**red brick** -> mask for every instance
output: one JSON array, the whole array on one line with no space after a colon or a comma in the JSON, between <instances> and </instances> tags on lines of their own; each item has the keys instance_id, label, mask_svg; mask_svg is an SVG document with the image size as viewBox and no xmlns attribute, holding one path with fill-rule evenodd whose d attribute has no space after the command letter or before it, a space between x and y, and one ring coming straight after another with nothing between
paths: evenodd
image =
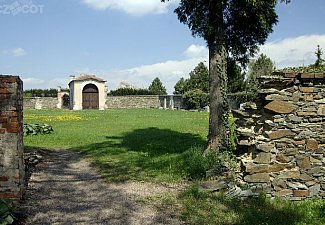
<instances>
[{"instance_id":1,"label":"red brick","mask_svg":"<svg viewBox=\"0 0 325 225\"><path fill-rule=\"evenodd\" d=\"M18 117L12 117L10 120L10 122L18 122Z\"/></svg>"},{"instance_id":2,"label":"red brick","mask_svg":"<svg viewBox=\"0 0 325 225\"><path fill-rule=\"evenodd\" d=\"M6 112L2 112L1 115L2 116L17 117L18 115L19 114L15 111L4 111Z\"/></svg>"},{"instance_id":3,"label":"red brick","mask_svg":"<svg viewBox=\"0 0 325 225\"><path fill-rule=\"evenodd\" d=\"M16 83L18 81L17 77L0 77L1 81L5 83Z\"/></svg>"},{"instance_id":4,"label":"red brick","mask_svg":"<svg viewBox=\"0 0 325 225\"><path fill-rule=\"evenodd\" d=\"M11 92L6 89L0 88L0 94L11 94L9 93Z\"/></svg>"},{"instance_id":5,"label":"red brick","mask_svg":"<svg viewBox=\"0 0 325 225\"><path fill-rule=\"evenodd\" d=\"M5 123L1 126L4 128L10 129L11 128L17 128L19 125L19 123L15 122L13 123Z\"/></svg>"},{"instance_id":6,"label":"red brick","mask_svg":"<svg viewBox=\"0 0 325 225\"><path fill-rule=\"evenodd\" d=\"M7 129L1 129L0 127L0 134L4 134L6 130Z\"/></svg>"},{"instance_id":7,"label":"red brick","mask_svg":"<svg viewBox=\"0 0 325 225\"><path fill-rule=\"evenodd\" d=\"M0 191L0 198L7 199L19 199L21 195L19 194L21 193L9 192L5 192L1 193Z\"/></svg>"},{"instance_id":8,"label":"red brick","mask_svg":"<svg viewBox=\"0 0 325 225\"><path fill-rule=\"evenodd\" d=\"M11 98L11 94L0 94L0 100L10 99Z\"/></svg>"},{"instance_id":9,"label":"red brick","mask_svg":"<svg viewBox=\"0 0 325 225\"><path fill-rule=\"evenodd\" d=\"M12 128L8 128L7 131L9 133L17 133L15 134L19 133L19 128L17 127L10 127Z\"/></svg>"},{"instance_id":10,"label":"red brick","mask_svg":"<svg viewBox=\"0 0 325 225\"><path fill-rule=\"evenodd\" d=\"M0 176L0 181L8 181L9 180L8 177L4 176Z\"/></svg>"},{"instance_id":11,"label":"red brick","mask_svg":"<svg viewBox=\"0 0 325 225\"><path fill-rule=\"evenodd\" d=\"M4 117L0 117L0 123L7 123L8 122L8 118Z\"/></svg>"}]
</instances>

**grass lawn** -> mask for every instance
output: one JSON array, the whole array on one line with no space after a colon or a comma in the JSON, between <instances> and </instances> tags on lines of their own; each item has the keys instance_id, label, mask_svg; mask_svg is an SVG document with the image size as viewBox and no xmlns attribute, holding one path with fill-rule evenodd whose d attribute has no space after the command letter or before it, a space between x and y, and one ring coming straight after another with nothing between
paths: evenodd
<instances>
[{"instance_id":1,"label":"grass lawn","mask_svg":"<svg viewBox=\"0 0 325 225\"><path fill-rule=\"evenodd\" d=\"M35 147L66 149L82 152L92 161L107 180L117 182L129 180L156 182L169 182L176 183L184 179L196 182L204 178L205 171L211 166L211 162L201 155L205 145L208 127L208 114L204 113L148 109L114 109L103 111L81 111L43 110L24 110L24 123L46 123L52 125L55 133L48 135L28 136L24 138L25 147L27 151ZM264 198L243 200L237 199L231 199L199 191L195 185L176 197L168 196L162 197L162 205L182 205L180 213L185 221L189 224L198 225L246 225L320 225L325 224L325 200L313 200L295 203L278 200L274 201Z\"/></svg>"},{"instance_id":2,"label":"grass lawn","mask_svg":"<svg viewBox=\"0 0 325 225\"><path fill-rule=\"evenodd\" d=\"M53 126L54 133L50 135L27 136L23 139L27 149L34 147L59 148L81 151L96 165L104 176L110 181L139 180L155 182L176 182L184 178L203 175L205 168L199 168L200 171L191 171L187 168L189 157L195 154L200 157L198 153L190 149L198 145L202 151L206 141L208 126L208 113L203 113L150 109L114 109L102 111L81 111L43 110L24 110L24 123L46 123Z\"/></svg>"}]
</instances>

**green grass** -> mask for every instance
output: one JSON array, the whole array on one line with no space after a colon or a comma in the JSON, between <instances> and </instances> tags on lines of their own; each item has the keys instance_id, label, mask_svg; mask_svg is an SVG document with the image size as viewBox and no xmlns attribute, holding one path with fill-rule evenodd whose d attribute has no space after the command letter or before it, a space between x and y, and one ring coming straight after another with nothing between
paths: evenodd
<instances>
[{"instance_id":1,"label":"green grass","mask_svg":"<svg viewBox=\"0 0 325 225\"><path fill-rule=\"evenodd\" d=\"M182 218L190 224L201 225L325 225L325 201L320 199L316 199L297 202L286 201L278 199L272 200L262 195L258 198L248 199L243 200L235 198L227 198L219 194L218 195L201 191L194 185L179 196L179 201L183 204Z\"/></svg>"},{"instance_id":2,"label":"green grass","mask_svg":"<svg viewBox=\"0 0 325 225\"><path fill-rule=\"evenodd\" d=\"M204 113L148 109L116 109L103 111L76 111L78 112L55 110L24 110L24 123L47 123L53 126L54 132L50 135L27 136L24 140L26 149L30 149L34 147L55 148L61 148L83 152L99 169L102 174L110 181L141 180L156 182L176 182L182 179L201 176L205 169L209 166L207 161L203 166L200 162L202 158L201 153L205 146L208 127L208 114ZM192 155L198 163L195 168L190 168L183 166L192 161Z\"/></svg>"},{"instance_id":3,"label":"green grass","mask_svg":"<svg viewBox=\"0 0 325 225\"><path fill-rule=\"evenodd\" d=\"M118 109L102 111L77 111L79 112L56 110L24 110L24 123L47 123L53 126L54 132L50 135L28 136L24 138L25 147L27 151L37 147L52 149L64 149L80 151L91 160L107 180L116 182L128 180L159 182L177 182L183 179L193 179L197 181L203 178L206 170L211 167L213 161L208 157L203 157L202 153L205 145L208 127L208 113L146 109ZM277 200L273 201L262 196L257 199L242 200L234 198L227 198L213 194L199 191L197 187L193 186L177 197L163 196L153 197L145 201L149 204L156 202L161 202L158 206L158 211L162 211L167 208L173 207L178 214L182 214L182 219L189 224L198 225L317 225L325 224L325 200L310 200L299 203L289 202Z\"/></svg>"}]
</instances>

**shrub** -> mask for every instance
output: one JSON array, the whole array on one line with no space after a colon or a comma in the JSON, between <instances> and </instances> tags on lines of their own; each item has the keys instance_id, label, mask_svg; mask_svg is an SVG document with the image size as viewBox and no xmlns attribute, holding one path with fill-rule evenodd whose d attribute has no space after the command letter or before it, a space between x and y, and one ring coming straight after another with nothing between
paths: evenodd
<instances>
[{"instance_id":1,"label":"shrub","mask_svg":"<svg viewBox=\"0 0 325 225\"><path fill-rule=\"evenodd\" d=\"M152 92L147 89L137 89L131 88L125 87L127 88L121 88L114 90L110 91L109 95L114 96L119 96L136 95L152 95Z\"/></svg>"},{"instance_id":2,"label":"shrub","mask_svg":"<svg viewBox=\"0 0 325 225\"><path fill-rule=\"evenodd\" d=\"M47 124L24 124L24 134L25 136L30 135L35 135L42 134L42 135L46 134L50 134L54 131L52 127L53 126L51 126Z\"/></svg>"},{"instance_id":3,"label":"shrub","mask_svg":"<svg viewBox=\"0 0 325 225\"><path fill-rule=\"evenodd\" d=\"M184 101L188 109L198 109L203 108L208 105L209 101L209 95L201 90L199 89L195 89L193 90L187 91L183 96Z\"/></svg>"},{"instance_id":4,"label":"shrub","mask_svg":"<svg viewBox=\"0 0 325 225\"><path fill-rule=\"evenodd\" d=\"M1 199L0 200L0 225L4 225L11 224L14 222L14 217L12 213L13 207L10 201L9 200Z\"/></svg>"}]
</instances>

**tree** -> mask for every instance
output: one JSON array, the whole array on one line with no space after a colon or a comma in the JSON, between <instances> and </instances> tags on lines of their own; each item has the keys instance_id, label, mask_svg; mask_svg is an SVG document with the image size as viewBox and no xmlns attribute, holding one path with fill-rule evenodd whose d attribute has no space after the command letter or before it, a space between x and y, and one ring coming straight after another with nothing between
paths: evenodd
<instances>
[{"instance_id":1,"label":"tree","mask_svg":"<svg viewBox=\"0 0 325 225\"><path fill-rule=\"evenodd\" d=\"M234 61L230 59L228 59L227 62L227 67L228 89L228 93L234 93L244 91L246 88L247 83L246 85L245 77L246 73L244 72L242 72L242 68Z\"/></svg>"},{"instance_id":2,"label":"tree","mask_svg":"<svg viewBox=\"0 0 325 225\"><path fill-rule=\"evenodd\" d=\"M229 145L228 130L228 116L227 89L227 57L230 56L236 61L240 62L244 65L248 62L248 58L254 55L260 45L264 43L273 26L277 21L277 16L275 10L275 6L278 0L247 0L243 1L227 0L180 0L179 6L175 11L180 21L188 26L194 36L198 36L204 38L209 48L209 82L210 106L208 144L207 150L217 151L227 149ZM160 0L164 2L169 0Z\"/></svg>"},{"instance_id":3,"label":"tree","mask_svg":"<svg viewBox=\"0 0 325 225\"><path fill-rule=\"evenodd\" d=\"M274 65L271 59L264 54L261 54L256 60L252 60L249 64L248 69L249 67L248 76L248 82L254 87L256 87L258 82L257 83L257 78L261 77L262 76L266 76L271 75L275 68L274 69Z\"/></svg>"},{"instance_id":4,"label":"tree","mask_svg":"<svg viewBox=\"0 0 325 225\"><path fill-rule=\"evenodd\" d=\"M157 76L152 82L148 89L152 94L157 95L167 95L166 89L163 85L159 78Z\"/></svg>"},{"instance_id":5,"label":"tree","mask_svg":"<svg viewBox=\"0 0 325 225\"><path fill-rule=\"evenodd\" d=\"M175 91L172 93L176 95L182 94L180 95L184 94L185 91L184 90L186 83L186 81L182 76L179 81L175 84L174 89Z\"/></svg>"},{"instance_id":6,"label":"tree","mask_svg":"<svg viewBox=\"0 0 325 225\"><path fill-rule=\"evenodd\" d=\"M319 67L322 66L325 60L322 58L323 52L321 48L320 49L320 45L317 45L317 49L315 53L316 57L317 57L316 61L314 65L315 67Z\"/></svg>"},{"instance_id":7,"label":"tree","mask_svg":"<svg viewBox=\"0 0 325 225\"><path fill-rule=\"evenodd\" d=\"M185 92L188 91L196 89L198 89L206 93L209 93L209 73L208 68L203 64L205 63L201 62L193 69L195 70L191 71L189 75L190 75L189 79L187 79L185 84L184 89Z\"/></svg>"}]
</instances>

